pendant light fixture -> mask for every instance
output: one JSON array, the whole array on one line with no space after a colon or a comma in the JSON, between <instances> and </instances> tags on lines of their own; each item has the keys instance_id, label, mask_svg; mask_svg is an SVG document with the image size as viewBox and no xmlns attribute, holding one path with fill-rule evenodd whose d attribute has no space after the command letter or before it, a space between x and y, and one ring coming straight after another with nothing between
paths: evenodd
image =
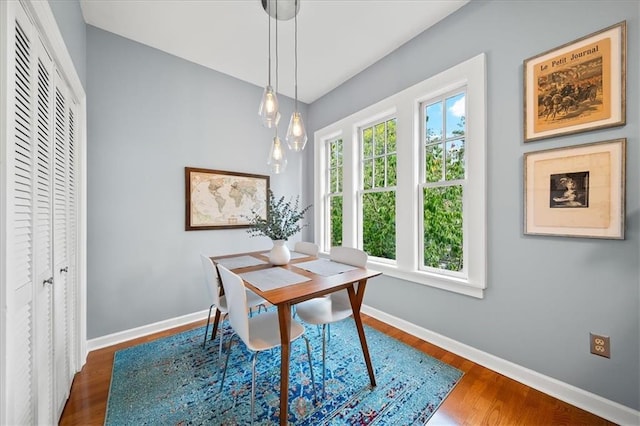
<instances>
[{"instance_id":1,"label":"pendant light fixture","mask_svg":"<svg viewBox=\"0 0 640 426\"><path fill-rule=\"evenodd\" d=\"M266 86L260 103L258 112L262 122L265 127L270 128L277 126L280 118L279 106L276 93L271 85L271 16L268 14L268 66L268 85ZM263 7L271 9L271 0L263 0ZM277 26L276 28L276 50L277 48ZM277 66L277 54L276 56L276 68ZM277 9L277 0L276 1L276 11ZM268 2L268 6L265 4Z\"/></svg>"},{"instance_id":2,"label":"pendant light fixture","mask_svg":"<svg viewBox=\"0 0 640 426\"><path fill-rule=\"evenodd\" d=\"M271 170L275 174L283 173L286 168L287 162L286 154L286 150L279 137L277 133L277 126L276 131L272 143L267 164L268 164Z\"/></svg>"},{"instance_id":3,"label":"pendant light fixture","mask_svg":"<svg viewBox=\"0 0 640 426\"><path fill-rule=\"evenodd\" d=\"M299 0L294 0L295 4L293 9L297 11L294 16L294 84L295 96L294 111L292 114L286 136L286 140L288 145L291 150L298 152L303 150L307 141L307 136L304 123L301 115L298 111L298 84L297 80L298 70L298 57L297 14Z\"/></svg>"},{"instance_id":4,"label":"pendant light fixture","mask_svg":"<svg viewBox=\"0 0 640 426\"><path fill-rule=\"evenodd\" d=\"M277 174L284 172L287 164L286 151L285 147L278 135L278 124L280 116L276 94L278 90L278 20L288 20L295 17L295 82L295 105L286 137L289 148L294 151L301 151L306 143L307 137L303 121L298 109L297 82L297 16L299 9L299 0L279 0L273 0L273 8L271 0L261 0L262 6L269 17L269 80L261 101L259 111L263 124L269 128L275 127L275 134L272 140L268 163L272 173ZM275 18L275 91L271 85L271 17Z\"/></svg>"},{"instance_id":5,"label":"pendant light fixture","mask_svg":"<svg viewBox=\"0 0 640 426\"><path fill-rule=\"evenodd\" d=\"M279 112L275 125L275 133L269 154L268 162L267 163L274 174L278 174L284 172L287 164L285 149L278 135L277 121L279 121ZM278 87L278 19L278 0L275 0L275 17L276 21L275 34L275 53L276 61L275 68L276 66L275 78L276 92Z\"/></svg>"}]
</instances>

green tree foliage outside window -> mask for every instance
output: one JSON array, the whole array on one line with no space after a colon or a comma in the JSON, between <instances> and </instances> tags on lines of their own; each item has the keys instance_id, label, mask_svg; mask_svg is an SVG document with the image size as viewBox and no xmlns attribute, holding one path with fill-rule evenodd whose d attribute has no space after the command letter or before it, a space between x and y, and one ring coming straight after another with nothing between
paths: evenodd
<instances>
[{"instance_id":1,"label":"green tree foliage outside window","mask_svg":"<svg viewBox=\"0 0 640 426\"><path fill-rule=\"evenodd\" d=\"M363 250L372 256L389 259L396 259L396 221L395 208L396 204L395 195L395 191L381 192L365 193L363 196Z\"/></svg>"},{"instance_id":2,"label":"green tree foliage outside window","mask_svg":"<svg viewBox=\"0 0 640 426\"><path fill-rule=\"evenodd\" d=\"M327 146L328 166L328 181L329 189L328 193L329 215L329 221L328 228L330 231L329 241L332 246L342 246L343 210L343 199L342 195L343 187L343 148L342 139L338 138L328 142Z\"/></svg>"},{"instance_id":3,"label":"green tree foliage outside window","mask_svg":"<svg viewBox=\"0 0 640 426\"><path fill-rule=\"evenodd\" d=\"M362 207L362 230L363 248L370 256L396 260L396 197L395 186L397 182L396 131L396 119L393 118L363 129L361 134L362 146L362 162L363 184Z\"/></svg>"},{"instance_id":4,"label":"green tree foliage outside window","mask_svg":"<svg viewBox=\"0 0 640 426\"><path fill-rule=\"evenodd\" d=\"M464 113L465 92L450 96L429 104L424 108L425 122L425 137L424 148L425 168L424 172L425 182L423 186L424 266L453 271L461 271L464 265L463 252L463 184L465 177L465 139L466 119Z\"/></svg>"},{"instance_id":5,"label":"green tree foliage outside window","mask_svg":"<svg viewBox=\"0 0 640 426\"><path fill-rule=\"evenodd\" d=\"M342 246L343 210L342 196L334 196L330 198L330 206L331 234L330 241L332 246Z\"/></svg>"},{"instance_id":6,"label":"green tree foliage outside window","mask_svg":"<svg viewBox=\"0 0 640 426\"><path fill-rule=\"evenodd\" d=\"M463 266L462 244L463 240L462 221L462 185L444 187L424 188L424 265L435 268L456 271L460 271Z\"/></svg>"}]
</instances>

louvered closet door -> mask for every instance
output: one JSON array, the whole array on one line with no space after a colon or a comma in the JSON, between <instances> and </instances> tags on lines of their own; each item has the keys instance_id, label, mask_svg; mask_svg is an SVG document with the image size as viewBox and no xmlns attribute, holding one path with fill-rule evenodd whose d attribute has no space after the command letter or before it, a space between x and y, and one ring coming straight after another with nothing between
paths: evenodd
<instances>
[{"instance_id":1,"label":"louvered closet door","mask_svg":"<svg viewBox=\"0 0 640 426\"><path fill-rule=\"evenodd\" d=\"M34 187L33 183L34 167L34 128L35 124L33 98L36 70L32 59L35 42L31 24L21 8L10 2L10 17L14 18L9 30L9 40L13 40L13 51L9 48L8 63L8 91L13 99L13 113L9 123L9 145L7 149L7 166L8 172L7 187L8 217L7 238L9 246L7 260L7 347L8 352L6 372L7 418L9 424L35 424L36 412L34 354L35 335L33 321L35 313L33 287L34 279Z\"/></svg>"},{"instance_id":2,"label":"louvered closet door","mask_svg":"<svg viewBox=\"0 0 640 426\"><path fill-rule=\"evenodd\" d=\"M35 216L34 238L35 254L34 258L36 275L34 287L36 312L35 317L36 342L35 343L37 387L38 391L37 418L40 424L54 424L57 419L53 404L54 379L53 374L53 286L55 282L53 274L52 225L52 204L53 126L53 64L43 45L39 41L36 53L36 67L35 72L36 86L34 103L35 111L35 140L36 144L34 188Z\"/></svg>"},{"instance_id":3,"label":"louvered closet door","mask_svg":"<svg viewBox=\"0 0 640 426\"><path fill-rule=\"evenodd\" d=\"M7 99L2 100L8 111L7 179L5 183L7 194L6 324L0 324L6 336L6 377L0 377L4 382L5 412L0 413L0 422L13 425L56 424L67 399L73 377L76 353L71 348L78 337L76 332L77 228L77 107L64 80L60 77L52 60L20 2L8 2Z\"/></svg>"},{"instance_id":4,"label":"louvered closet door","mask_svg":"<svg viewBox=\"0 0 640 426\"><path fill-rule=\"evenodd\" d=\"M68 278L69 274L69 237L68 232L69 206L70 198L68 193L69 187L69 144L70 134L68 90L56 73L55 79L54 106L54 125L53 198L53 258L54 274L53 299L54 375L54 402L57 413L61 413L64 403L67 398L71 381L70 363L71 355L70 346L69 299L70 295Z\"/></svg>"},{"instance_id":5,"label":"louvered closet door","mask_svg":"<svg viewBox=\"0 0 640 426\"><path fill-rule=\"evenodd\" d=\"M67 162L67 218L66 223L67 243L67 261L68 269L60 273L65 273L67 294L66 302L67 306L67 374L67 398L73 380L74 370L72 366L77 365L77 353L73 348L73 343L79 340L78 332L76 328L78 323L76 303L78 299L78 284L77 280L78 274L78 263L77 242L79 238L78 227L78 219L79 215L78 208L78 147L79 133L77 121L78 113L78 105L74 100L70 99L67 110L68 129Z\"/></svg>"}]
</instances>

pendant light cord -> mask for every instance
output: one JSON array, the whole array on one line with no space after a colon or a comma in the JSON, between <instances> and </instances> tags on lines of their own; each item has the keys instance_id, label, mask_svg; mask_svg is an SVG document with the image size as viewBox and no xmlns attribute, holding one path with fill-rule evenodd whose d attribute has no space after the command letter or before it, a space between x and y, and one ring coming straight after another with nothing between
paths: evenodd
<instances>
[{"instance_id":1,"label":"pendant light cord","mask_svg":"<svg viewBox=\"0 0 640 426\"><path fill-rule=\"evenodd\" d=\"M278 55L278 0L275 0L276 7L275 16L276 21L275 24L275 58L276 62L275 81L275 91L277 94L278 90L278 83L279 85L278 78L279 78L278 71L278 65L279 67L278 60L279 62Z\"/></svg>"},{"instance_id":2,"label":"pendant light cord","mask_svg":"<svg viewBox=\"0 0 640 426\"><path fill-rule=\"evenodd\" d=\"M270 13L267 13L268 21L268 85L271 86L271 18L269 14ZM272 8L271 7L271 0L268 0L268 9Z\"/></svg>"},{"instance_id":3,"label":"pendant light cord","mask_svg":"<svg viewBox=\"0 0 640 426\"><path fill-rule=\"evenodd\" d=\"M298 34L297 36L298 28L297 20L298 12L298 1L300 0L295 0L294 5L294 82L295 100L294 109L296 113L298 110L298 82L297 78L298 72Z\"/></svg>"}]
</instances>

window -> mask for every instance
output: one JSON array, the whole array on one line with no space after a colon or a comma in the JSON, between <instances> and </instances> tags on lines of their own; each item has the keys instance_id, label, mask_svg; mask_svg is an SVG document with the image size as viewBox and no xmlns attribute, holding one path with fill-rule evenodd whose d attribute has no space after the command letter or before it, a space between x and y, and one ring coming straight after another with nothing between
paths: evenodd
<instances>
[{"instance_id":1,"label":"window","mask_svg":"<svg viewBox=\"0 0 640 426\"><path fill-rule=\"evenodd\" d=\"M316 240L324 242L320 251L327 253L332 245L342 245L361 248L369 254L369 266L384 273L404 280L481 298L486 284L486 181L485 172L486 118L485 55L481 54L317 131L315 135L315 178Z\"/></svg>"},{"instance_id":2,"label":"window","mask_svg":"<svg viewBox=\"0 0 640 426\"><path fill-rule=\"evenodd\" d=\"M327 240L330 246L342 246L342 235L343 199L342 195L343 187L343 158L342 139L337 138L327 142L326 146L327 152L327 199L328 213L327 217L328 227Z\"/></svg>"},{"instance_id":3,"label":"window","mask_svg":"<svg viewBox=\"0 0 640 426\"><path fill-rule=\"evenodd\" d=\"M423 125L421 155L421 180L419 192L422 216L421 269L427 270L436 269L447 271L462 271L464 267L463 232L463 195L465 183L465 154L466 112L465 108L466 90L432 99L421 104L420 112Z\"/></svg>"},{"instance_id":4,"label":"window","mask_svg":"<svg viewBox=\"0 0 640 426\"><path fill-rule=\"evenodd\" d=\"M361 154L360 169L362 177L361 188L361 206L362 212L359 226L363 250L371 256L392 260L396 260L396 197L395 191L397 170L396 153L396 119L392 118L361 129L359 133L361 146Z\"/></svg>"}]
</instances>

